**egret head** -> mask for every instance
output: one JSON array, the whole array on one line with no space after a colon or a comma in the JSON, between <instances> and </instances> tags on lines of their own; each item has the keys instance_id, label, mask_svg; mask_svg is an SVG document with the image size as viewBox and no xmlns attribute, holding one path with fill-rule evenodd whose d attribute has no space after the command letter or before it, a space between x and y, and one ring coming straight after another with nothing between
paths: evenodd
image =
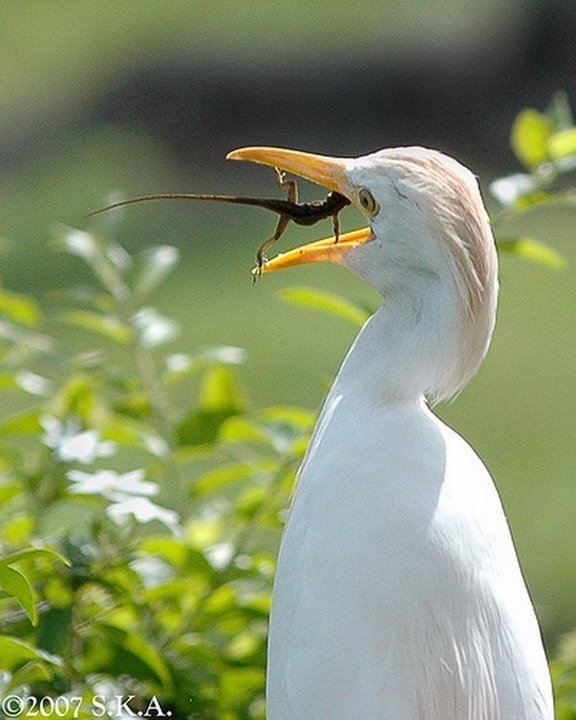
<instances>
[{"instance_id":1,"label":"egret head","mask_svg":"<svg viewBox=\"0 0 576 720\"><path fill-rule=\"evenodd\" d=\"M417 147L388 149L353 161L347 174L358 189L358 201L370 219L375 240L370 253L375 265L372 278L366 277L384 294L401 283L417 282L419 277L431 283L453 283L463 309L471 318L479 311L484 300L496 283L496 254L487 215L484 209L476 180L469 170L456 161L438 152Z\"/></svg>"},{"instance_id":2,"label":"egret head","mask_svg":"<svg viewBox=\"0 0 576 720\"><path fill-rule=\"evenodd\" d=\"M442 358L442 380L435 383L434 396L442 398L456 394L476 371L488 347L494 324L497 293L497 259L492 233L476 180L471 172L455 160L439 152L419 147L389 148L360 158L333 158L274 148L247 148L230 153L230 158L251 160L278 167L321 184L346 196L367 218L370 227L340 236L339 241L329 238L293 250L267 262L262 269L267 272L302 263L328 261L345 265L363 277L387 299L401 297L417 317L424 317L423 327L451 351Z\"/></svg>"}]
</instances>

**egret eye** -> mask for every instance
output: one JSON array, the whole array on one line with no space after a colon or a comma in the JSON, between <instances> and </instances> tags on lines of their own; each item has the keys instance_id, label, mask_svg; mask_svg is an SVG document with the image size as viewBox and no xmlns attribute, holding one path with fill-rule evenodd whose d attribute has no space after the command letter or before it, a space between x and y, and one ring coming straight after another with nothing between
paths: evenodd
<instances>
[{"instance_id":1,"label":"egret eye","mask_svg":"<svg viewBox=\"0 0 576 720\"><path fill-rule=\"evenodd\" d=\"M358 195L360 203L363 209L371 215L375 215L379 212L379 207L378 203L372 194L369 190L365 188L361 188Z\"/></svg>"}]
</instances>

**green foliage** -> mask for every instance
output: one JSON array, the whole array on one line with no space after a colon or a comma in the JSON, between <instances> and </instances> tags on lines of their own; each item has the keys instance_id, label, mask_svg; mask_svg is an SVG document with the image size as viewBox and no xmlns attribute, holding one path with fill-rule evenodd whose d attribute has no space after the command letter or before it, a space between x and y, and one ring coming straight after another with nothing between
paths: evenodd
<instances>
[{"instance_id":1,"label":"green foliage","mask_svg":"<svg viewBox=\"0 0 576 720\"><path fill-rule=\"evenodd\" d=\"M525 236L511 237L500 231L500 227L520 217L527 212L550 207L567 207L576 208L576 192L572 181L576 172L576 128L567 96L563 93L558 93L544 114L532 108L521 111L513 123L511 134L511 146L516 156L527 172L517 173L495 180L491 185L491 192L500 205L500 211L494 214L493 221L497 236L499 251L508 252L558 268L563 266L564 262L557 252L540 241Z\"/></svg>"},{"instance_id":2,"label":"green foliage","mask_svg":"<svg viewBox=\"0 0 576 720\"><path fill-rule=\"evenodd\" d=\"M165 245L147 248L132 256L111 239L62 227L55 245L89 267L93 283L61 294L57 308L0 288L0 388L5 398L0 416L0 625L0 694L57 698L71 710L65 717L93 717L93 699L135 696L130 706L135 713L156 703L177 718L240 720L264 717L264 662L269 598L280 531L298 465L305 450L314 417L309 411L293 407L253 408L238 380L237 368L245 359L241 348L226 346L177 351L178 325L150 304L150 297L178 264L178 250ZM551 202L574 203L574 190L555 190L556 180L570 178L576 164L573 126L566 104L558 98L548 112L523 111L513 128L512 145L528 172L493 183L502 205L495 222ZM283 291L283 299L361 324L369 311L335 294L302 287ZM573 640L567 640L552 666L557 690L559 719L576 719L576 663ZM498 233L499 248L558 268L562 261L552 249L533 239Z\"/></svg>"},{"instance_id":3,"label":"green foliage","mask_svg":"<svg viewBox=\"0 0 576 720\"><path fill-rule=\"evenodd\" d=\"M347 299L330 292L322 291L315 288L303 287L295 287L286 289L281 292L281 298L286 301L294 304L301 305L335 315L360 327L367 319L371 313L367 308L361 307Z\"/></svg>"},{"instance_id":4,"label":"green foliage","mask_svg":"<svg viewBox=\"0 0 576 720\"><path fill-rule=\"evenodd\" d=\"M551 669L556 698L556 720L576 720L576 633L571 633L563 639L557 656L551 664Z\"/></svg>"},{"instance_id":5,"label":"green foliage","mask_svg":"<svg viewBox=\"0 0 576 720\"><path fill-rule=\"evenodd\" d=\"M532 238L523 236L511 238L501 237L498 240L498 247L500 252L510 252L518 256L535 261L548 266L553 269L560 269L565 266L565 262L561 255L548 245Z\"/></svg>"},{"instance_id":6,"label":"green foliage","mask_svg":"<svg viewBox=\"0 0 576 720\"><path fill-rule=\"evenodd\" d=\"M51 550L42 548L30 548L6 556L0 559L0 586L5 596L14 598L22 608L33 625L37 625L38 617L35 593L27 574L14 566L22 561L26 561L41 556L57 558L67 564L66 559Z\"/></svg>"},{"instance_id":7,"label":"green foliage","mask_svg":"<svg viewBox=\"0 0 576 720\"><path fill-rule=\"evenodd\" d=\"M513 125L511 136L511 143L515 154L522 164L531 169L536 168L547 161L549 155L548 146L552 131L551 124L546 116L534 109L529 108L522 111L517 117Z\"/></svg>"},{"instance_id":8,"label":"green foliage","mask_svg":"<svg viewBox=\"0 0 576 720\"><path fill-rule=\"evenodd\" d=\"M245 359L241 349L230 347L203 348L192 354L170 351L178 331L175 323L148 304L149 297L178 263L178 251L166 246L148 248L132 257L111 240L76 230L61 229L56 244L88 265L95 279L91 287L71 288L57 308L46 311L27 298L1 290L0 308L9 331L0 334L1 387L11 398L0 420L0 559L1 665L7 673L2 693L50 695L80 702L79 717L89 717L92 696L134 695L134 712L155 700L179 718L263 718L264 657L269 595L282 516L313 420L309 412L288 407L254 411L238 382L235 367ZM73 329L60 335L59 324Z\"/></svg>"}]
</instances>

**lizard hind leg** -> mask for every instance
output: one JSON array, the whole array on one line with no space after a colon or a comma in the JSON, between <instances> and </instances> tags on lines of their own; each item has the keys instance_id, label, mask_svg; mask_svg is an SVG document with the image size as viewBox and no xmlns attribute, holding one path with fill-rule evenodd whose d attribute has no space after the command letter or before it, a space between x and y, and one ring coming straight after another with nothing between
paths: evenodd
<instances>
[{"instance_id":1,"label":"lizard hind leg","mask_svg":"<svg viewBox=\"0 0 576 720\"><path fill-rule=\"evenodd\" d=\"M265 255L266 251L282 236L292 218L287 214L281 214L275 230L272 236L270 237L258 248L256 256L257 265L253 272L253 282L256 282L257 278L261 275L262 267L266 260ZM278 168L273 167L276 177L276 181L280 188L287 189L287 201L292 204L297 204L299 195L298 186L296 180L286 178L286 174Z\"/></svg>"},{"instance_id":2,"label":"lizard hind leg","mask_svg":"<svg viewBox=\"0 0 576 720\"><path fill-rule=\"evenodd\" d=\"M265 253L283 234L291 219L289 215L282 214L279 220L273 235L270 237L258 248L256 256L257 265L253 272L253 283L259 277L262 271L262 268L266 260Z\"/></svg>"}]
</instances>

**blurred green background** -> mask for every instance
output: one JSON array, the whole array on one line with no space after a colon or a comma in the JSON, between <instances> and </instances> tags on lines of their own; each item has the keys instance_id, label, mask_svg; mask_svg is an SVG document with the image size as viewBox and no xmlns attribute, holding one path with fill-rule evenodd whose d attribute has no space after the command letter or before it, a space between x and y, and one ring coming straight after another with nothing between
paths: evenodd
<instances>
[{"instance_id":1,"label":"blurred green background","mask_svg":"<svg viewBox=\"0 0 576 720\"><path fill-rule=\"evenodd\" d=\"M10 288L45 296L82 279L79 263L52 250L51 235L58 223L110 232L132 249L152 243L172 243L183 249L183 264L156 304L181 321L182 333L175 350L221 343L245 346L249 355L241 377L255 406L284 403L316 408L356 331L351 324L281 303L277 293L289 285L315 285L375 306L374 292L341 269L314 266L263 279L252 288L250 272L256 247L272 232L274 219L257 209L170 203L143 205L86 222L84 215L112 197L167 191L279 194L269 170L225 162L226 151L245 144L276 144L335 154L361 154L393 144L425 144L455 155L477 172L486 191L492 178L518 169L508 146L509 128L517 112L526 105L545 107L554 91L562 87L576 103L576 4L569 1L486 0L482 3L459 0L359 1L352 3L253 0L240 3L197 0L77 1L18 0L0 7L0 228L3 284ZM455 403L439 408L439 413L471 441L492 470L504 501L527 578L549 644L576 624L574 521L576 511L576 217L573 211L528 214L508 232L526 232L547 241L569 261L563 272L507 256L502 261L500 314L492 351L477 377ZM330 233L329 223L306 230L291 229L282 240L282 249ZM353 228L360 220L351 209L342 215L344 228ZM313 188L306 188L307 198L321 197Z\"/></svg>"}]
</instances>

